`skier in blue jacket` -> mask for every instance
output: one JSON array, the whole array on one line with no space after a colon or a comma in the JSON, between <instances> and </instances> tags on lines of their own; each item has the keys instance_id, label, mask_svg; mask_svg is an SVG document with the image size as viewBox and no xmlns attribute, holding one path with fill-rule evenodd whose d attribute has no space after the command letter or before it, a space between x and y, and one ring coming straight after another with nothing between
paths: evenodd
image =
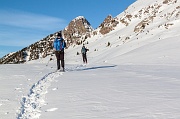
<instances>
[{"instance_id":1,"label":"skier in blue jacket","mask_svg":"<svg viewBox=\"0 0 180 119\"><path fill-rule=\"evenodd\" d=\"M63 34L59 33L57 35L57 39L56 37L53 43L53 49L54 49L57 60L57 70L60 70L60 62L61 60L61 65L63 69L61 70L65 71L64 66L65 68L64 59L64 48L66 47L66 43L64 39L63 40L62 35Z\"/></svg>"}]
</instances>

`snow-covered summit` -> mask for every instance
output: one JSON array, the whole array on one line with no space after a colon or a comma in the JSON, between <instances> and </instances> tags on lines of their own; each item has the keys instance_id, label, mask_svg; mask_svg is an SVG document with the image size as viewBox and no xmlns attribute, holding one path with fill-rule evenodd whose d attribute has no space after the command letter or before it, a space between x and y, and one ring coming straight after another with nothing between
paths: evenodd
<instances>
[{"instance_id":1,"label":"snow-covered summit","mask_svg":"<svg viewBox=\"0 0 180 119\"><path fill-rule=\"evenodd\" d=\"M146 27L152 24L154 24L153 27L154 26L161 26L171 21L178 20L179 20L180 16L180 1L176 0L159 0L161 1L150 0L145 2L142 0L138 0L133 4L128 7L125 11L117 16L117 17L120 21L120 22L126 26L131 25L135 25L134 30L136 32L140 32ZM153 23L157 23L155 24Z\"/></svg>"},{"instance_id":2,"label":"snow-covered summit","mask_svg":"<svg viewBox=\"0 0 180 119\"><path fill-rule=\"evenodd\" d=\"M75 18L71 21L74 21L82 19L87 19L83 16L79 16Z\"/></svg>"}]
</instances>

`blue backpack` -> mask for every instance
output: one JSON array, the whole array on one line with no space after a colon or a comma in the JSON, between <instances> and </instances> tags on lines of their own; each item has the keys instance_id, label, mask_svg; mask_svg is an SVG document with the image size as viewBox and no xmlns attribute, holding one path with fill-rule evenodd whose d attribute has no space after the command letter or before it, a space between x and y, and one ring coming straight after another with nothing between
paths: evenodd
<instances>
[{"instance_id":1,"label":"blue backpack","mask_svg":"<svg viewBox=\"0 0 180 119\"><path fill-rule=\"evenodd\" d=\"M59 38L56 38L53 45L56 51L60 51L65 49L64 48L66 47L66 44L63 38L57 39Z\"/></svg>"}]
</instances>

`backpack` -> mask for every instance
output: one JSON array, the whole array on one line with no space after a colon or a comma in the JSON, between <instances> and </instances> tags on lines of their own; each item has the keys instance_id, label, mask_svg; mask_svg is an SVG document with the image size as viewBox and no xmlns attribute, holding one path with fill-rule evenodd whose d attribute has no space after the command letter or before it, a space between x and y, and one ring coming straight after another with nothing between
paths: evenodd
<instances>
[{"instance_id":1,"label":"backpack","mask_svg":"<svg viewBox=\"0 0 180 119\"><path fill-rule=\"evenodd\" d=\"M63 38L58 39L57 37L54 42L54 47L56 51L60 51L65 49L64 48L66 47L66 44Z\"/></svg>"},{"instance_id":2,"label":"backpack","mask_svg":"<svg viewBox=\"0 0 180 119\"><path fill-rule=\"evenodd\" d=\"M84 54L87 52L87 49L83 46L81 50L81 53Z\"/></svg>"}]
</instances>

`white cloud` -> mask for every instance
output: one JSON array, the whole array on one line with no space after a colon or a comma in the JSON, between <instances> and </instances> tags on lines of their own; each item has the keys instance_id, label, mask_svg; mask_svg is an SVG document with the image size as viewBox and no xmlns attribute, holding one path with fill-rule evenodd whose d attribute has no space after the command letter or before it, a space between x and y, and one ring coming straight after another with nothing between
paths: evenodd
<instances>
[{"instance_id":1,"label":"white cloud","mask_svg":"<svg viewBox=\"0 0 180 119\"><path fill-rule=\"evenodd\" d=\"M66 21L60 18L53 17L39 14L37 14L26 12L14 10L10 10L6 11L4 10L0 10L0 45L8 46L12 46L8 48L4 46L3 50L8 52L11 47L13 48L13 46L20 47L25 47L35 42L40 40L48 35L58 31L61 30L63 30L67 25Z\"/></svg>"},{"instance_id":2,"label":"white cloud","mask_svg":"<svg viewBox=\"0 0 180 119\"><path fill-rule=\"evenodd\" d=\"M21 11L13 10L4 11L6 10L0 10L0 53L0 57L10 52L15 51L19 48L20 48L28 46L33 43L40 40L48 35L60 30L63 30L67 25L66 21L60 18L53 17L44 15L31 13Z\"/></svg>"},{"instance_id":3,"label":"white cloud","mask_svg":"<svg viewBox=\"0 0 180 119\"><path fill-rule=\"evenodd\" d=\"M56 28L62 29L67 25L65 20L59 18L48 16L43 15L39 14L36 14L25 12L15 10L11 10L9 11L0 11L0 24L2 25L6 25L15 27L28 28L32 29L47 30L58 29Z\"/></svg>"}]
</instances>

